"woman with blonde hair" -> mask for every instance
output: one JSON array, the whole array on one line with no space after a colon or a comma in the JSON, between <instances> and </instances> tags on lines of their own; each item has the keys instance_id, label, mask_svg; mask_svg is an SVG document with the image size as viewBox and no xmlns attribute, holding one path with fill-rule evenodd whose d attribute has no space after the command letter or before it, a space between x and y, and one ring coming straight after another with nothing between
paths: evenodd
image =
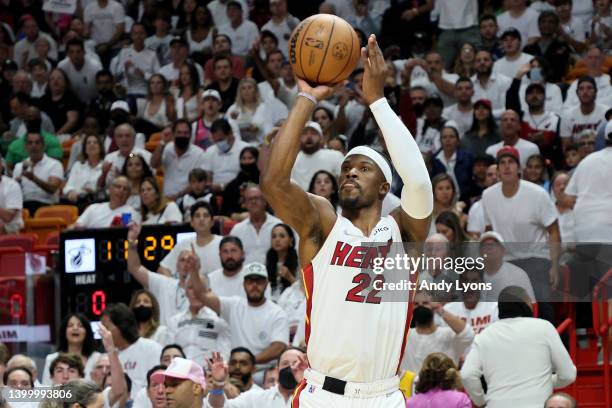
<instances>
[{"instance_id":1,"label":"woman with blonde hair","mask_svg":"<svg viewBox=\"0 0 612 408\"><path fill-rule=\"evenodd\" d=\"M426 357L419 372L418 381L416 385L416 394L406 401L406 406L410 408L471 408L472 404L469 397L465 393L461 392L462 388L459 371L452 359L442 353L432 353Z\"/></svg>"},{"instance_id":2,"label":"woman with blonde hair","mask_svg":"<svg viewBox=\"0 0 612 408\"><path fill-rule=\"evenodd\" d=\"M183 218L182 214L176 203L168 200L163 196L160 188L154 177L148 177L142 180L140 187L141 211L141 215L143 220L143 224L147 225L158 224L174 224L181 223Z\"/></svg>"},{"instance_id":3,"label":"woman with blonde hair","mask_svg":"<svg viewBox=\"0 0 612 408\"><path fill-rule=\"evenodd\" d=\"M227 111L227 117L239 126L240 132L243 141L259 144L263 142L264 135L268 133L274 126L274 111L261 94L254 78L246 77L239 82L235 103L230 106Z\"/></svg>"},{"instance_id":4,"label":"woman with blonde hair","mask_svg":"<svg viewBox=\"0 0 612 408\"><path fill-rule=\"evenodd\" d=\"M142 289L135 292L132 297L129 306L130 310L134 313L135 318L138 323L138 332L139 336L151 339L164 346L172 342L173 337L166 326L160 325L160 307L158 302L154 295L148 290Z\"/></svg>"}]
</instances>

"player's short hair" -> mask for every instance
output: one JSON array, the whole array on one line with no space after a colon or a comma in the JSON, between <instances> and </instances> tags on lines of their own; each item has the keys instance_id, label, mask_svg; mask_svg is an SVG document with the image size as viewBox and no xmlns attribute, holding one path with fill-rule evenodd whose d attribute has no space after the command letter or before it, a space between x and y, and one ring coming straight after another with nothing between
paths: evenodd
<instances>
[{"instance_id":1,"label":"player's short hair","mask_svg":"<svg viewBox=\"0 0 612 408\"><path fill-rule=\"evenodd\" d=\"M233 67L233 63L229 55L218 55L214 57L213 58L213 70L216 66L217 62L224 60L228 61L231 69Z\"/></svg>"},{"instance_id":2,"label":"player's short hair","mask_svg":"<svg viewBox=\"0 0 612 408\"><path fill-rule=\"evenodd\" d=\"M193 204L190 208L190 213L192 220L198 209L205 208L208 212L211 217L213 217L214 213L212 207L209 203L202 201L197 201L197 202Z\"/></svg>"},{"instance_id":3,"label":"player's short hair","mask_svg":"<svg viewBox=\"0 0 612 408\"><path fill-rule=\"evenodd\" d=\"M206 181L208 180L208 176L206 172L206 171L201 168L194 168L189 172L188 179L190 181Z\"/></svg>"},{"instance_id":4,"label":"player's short hair","mask_svg":"<svg viewBox=\"0 0 612 408\"><path fill-rule=\"evenodd\" d=\"M490 20L494 22L497 26L497 21L496 17L492 14L486 13L481 16L479 20L479 25L483 23L484 21L488 21Z\"/></svg>"},{"instance_id":5,"label":"player's short hair","mask_svg":"<svg viewBox=\"0 0 612 408\"><path fill-rule=\"evenodd\" d=\"M577 82L577 88L584 82L588 82L592 84L596 92L597 90L597 86L596 82L594 78L588 75L584 75L579 78Z\"/></svg>"},{"instance_id":6,"label":"player's short hair","mask_svg":"<svg viewBox=\"0 0 612 408\"><path fill-rule=\"evenodd\" d=\"M221 132L226 135L228 135L232 133L232 129L230 124L229 123L226 119L221 118L216 120L212 123L210 131L211 131L211 133Z\"/></svg>"},{"instance_id":7,"label":"player's short hair","mask_svg":"<svg viewBox=\"0 0 612 408\"><path fill-rule=\"evenodd\" d=\"M570 408L577 408L577 403L575 399L570 395L566 393L562 392L558 392L554 393L546 399L544 406L545 407L549 400L550 400L555 397L561 397L567 399L570 403Z\"/></svg>"},{"instance_id":8,"label":"player's short hair","mask_svg":"<svg viewBox=\"0 0 612 408\"><path fill-rule=\"evenodd\" d=\"M122 303L114 303L107 306L107 308L103 311L102 316L107 316L117 328L122 336L127 342L128 344L132 344L137 341L139 337L137 327L137 322L133 313L128 306Z\"/></svg>"},{"instance_id":9,"label":"player's short hair","mask_svg":"<svg viewBox=\"0 0 612 408\"><path fill-rule=\"evenodd\" d=\"M31 370L28 368L24 366L14 366L16 367L12 367L4 372L3 377L3 384L6 386L8 379L8 378L12 372L17 371L21 371L25 372L28 376L30 381L30 385L33 389L34 385L34 378Z\"/></svg>"}]
</instances>

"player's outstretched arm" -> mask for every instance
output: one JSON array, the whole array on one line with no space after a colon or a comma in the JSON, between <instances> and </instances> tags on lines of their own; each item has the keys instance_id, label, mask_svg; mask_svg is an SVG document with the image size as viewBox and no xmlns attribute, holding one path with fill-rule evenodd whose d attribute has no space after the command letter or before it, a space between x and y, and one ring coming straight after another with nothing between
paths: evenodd
<instances>
[{"instance_id":1,"label":"player's outstretched arm","mask_svg":"<svg viewBox=\"0 0 612 408\"><path fill-rule=\"evenodd\" d=\"M394 210L392 214L404 232L408 232L413 239L420 241L426 238L429 228L430 218L433 208L433 192L428 172L420 151L412 135L401 120L390 107L384 95L384 86L386 74L386 62L373 34L368 39L367 47L362 49L362 58L364 66L363 94L382 133L394 167L404 183L401 198L401 207Z\"/></svg>"},{"instance_id":2,"label":"player's outstretched arm","mask_svg":"<svg viewBox=\"0 0 612 408\"><path fill-rule=\"evenodd\" d=\"M327 98L333 92L333 88L326 86L311 87L304 81L298 78L298 88L300 92L286 122L280 130L278 135L271 144L269 156L261 175L260 180L261 187L265 197L276 213L278 217L295 229L301 237L309 237L323 224L333 224L336 216L334 210L327 200L308 194L297 185L290 180L292 169L295 163L300 147L300 138L306 123L310 118L315 107L317 101Z\"/></svg>"}]
</instances>

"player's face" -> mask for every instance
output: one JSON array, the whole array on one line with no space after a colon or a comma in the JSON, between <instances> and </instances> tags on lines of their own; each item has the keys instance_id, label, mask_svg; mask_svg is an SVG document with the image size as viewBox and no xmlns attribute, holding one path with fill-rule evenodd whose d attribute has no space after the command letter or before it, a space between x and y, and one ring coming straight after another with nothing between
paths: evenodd
<instances>
[{"instance_id":1,"label":"player's face","mask_svg":"<svg viewBox=\"0 0 612 408\"><path fill-rule=\"evenodd\" d=\"M308 154L312 154L319 150L321 146L321 142L322 138L320 134L315 130L310 128L306 128L303 132L300 139L300 143L301 149L304 153Z\"/></svg>"},{"instance_id":2,"label":"player's face","mask_svg":"<svg viewBox=\"0 0 612 408\"><path fill-rule=\"evenodd\" d=\"M265 295L265 290L268 282L266 278L260 277L249 277L244 279L244 288L247 295L247 300L252 303L256 303L260 302L264 299Z\"/></svg>"},{"instance_id":3,"label":"player's face","mask_svg":"<svg viewBox=\"0 0 612 408\"><path fill-rule=\"evenodd\" d=\"M487 168L485 181L485 185L488 187L498 182L498 175L497 166L496 164L492 164Z\"/></svg>"},{"instance_id":4,"label":"player's face","mask_svg":"<svg viewBox=\"0 0 612 408\"><path fill-rule=\"evenodd\" d=\"M434 196L435 200L443 205L448 206L452 202L454 193L453 188L451 184L448 180L443 180L436 184L434 191Z\"/></svg>"},{"instance_id":5,"label":"player's face","mask_svg":"<svg viewBox=\"0 0 612 408\"><path fill-rule=\"evenodd\" d=\"M244 260L244 254L242 250L235 243L231 242L226 242L220 249L220 257L222 265L225 270L232 271L236 271L241 267Z\"/></svg>"},{"instance_id":6,"label":"player's face","mask_svg":"<svg viewBox=\"0 0 612 408\"><path fill-rule=\"evenodd\" d=\"M372 206L377 200L381 201L389 190L389 183L387 183L381 171L378 167L371 159L366 156L360 155L352 155L346 158L341 167L341 172L339 178L339 192L341 207L348 209L357 209Z\"/></svg>"},{"instance_id":7,"label":"player's face","mask_svg":"<svg viewBox=\"0 0 612 408\"><path fill-rule=\"evenodd\" d=\"M210 231L213 225L213 220L211 215L206 208L202 208L197 209L194 214L191 221L192 228L198 233L206 233Z\"/></svg>"},{"instance_id":8,"label":"player's face","mask_svg":"<svg viewBox=\"0 0 612 408\"><path fill-rule=\"evenodd\" d=\"M444 224L440 223L436 223L435 225L436 229L436 232L441 234L445 236L448 240L450 242L454 242L455 238L455 234L453 229Z\"/></svg>"},{"instance_id":9,"label":"player's face","mask_svg":"<svg viewBox=\"0 0 612 408\"><path fill-rule=\"evenodd\" d=\"M85 339L86 335L86 331L82 323L76 316L72 316L69 320L67 325L66 332L66 338L70 344L71 343L82 344Z\"/></svg>"},{"instance_id":10,"label":"player's face","mask_svg":"<svg viewBox=\"0 0 612 408\"><path fill-rule=\"evenodd\" d=\"M194 383L189 380L185 380L166 377L165 382L165 390L167 402L167 407L172 408L187 408L195 405L195 398L197 397L192 390Z\"/></svg>"},{"instance_id":11,"label":"player's face","mask_svg":"<svg viewBox=\"0 0 612 408\"><path fill-rule=\"evenodd\" d=\"M545 96L543 92L538 88L534 88L530 90L530 91L526 96L526 101L528 105L529 106L535 108L541 108L544 104L545 100Z\"/></svg>"},{"instance_id":12,"label":"player's face","mask_svg":"<svg viewBox=\"0 0 612 408\"><path fill-rule=\"evenodd\" d=\"M475 63L474 67L479 74L490 74L492 69L493 63L491 56L488 52L484 51L479 51L476 55L475 59Z\"/></svg>"},{"instance_id":13,"label":"player's face","mask_svg":"<svg viewBox=\"0 0 612 408\"><path fill-rule=\"evenodd\" d=\"M175 357L184 357L178 349L174 348L168 348L162 354L160 363L163 365L169 366L172 361Z\"/></svg>"}]
</instances>

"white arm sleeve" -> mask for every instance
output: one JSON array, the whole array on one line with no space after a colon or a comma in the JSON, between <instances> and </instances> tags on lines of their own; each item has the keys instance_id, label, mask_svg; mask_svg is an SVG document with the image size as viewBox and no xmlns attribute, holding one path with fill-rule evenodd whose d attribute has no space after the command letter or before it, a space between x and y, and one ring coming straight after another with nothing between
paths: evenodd
<instances>
[{"instance_id":1,"label":"white arm sleeve","mask_svg":"<svg viewBox=\"0 0 612 408\"><path fill-rule=\"evenodd\" d=\"M410 216L417 219L424 219L432 213L433 207L433 195L431 181L420 151L412 135L401 120L390 107L386 98L382 98L369 105L374 117L381 130L394 167L404 183L401 195L401 208Z\"/></svg>"}]
</instances>

